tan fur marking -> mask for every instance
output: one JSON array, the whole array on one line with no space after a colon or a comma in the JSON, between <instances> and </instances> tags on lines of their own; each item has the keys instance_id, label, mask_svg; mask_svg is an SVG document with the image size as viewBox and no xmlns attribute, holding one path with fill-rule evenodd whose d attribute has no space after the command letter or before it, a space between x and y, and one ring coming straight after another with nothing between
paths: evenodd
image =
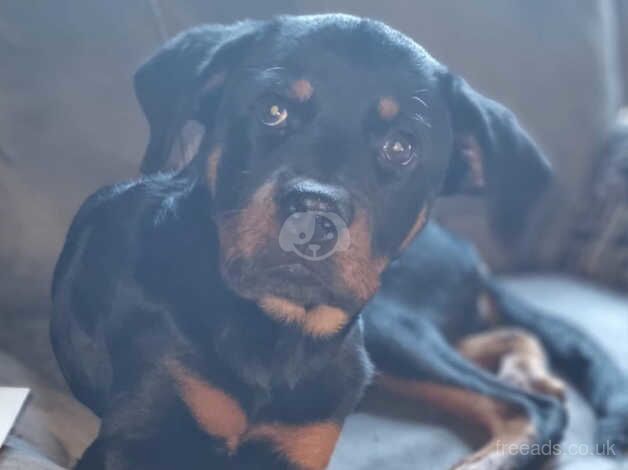
<instances>
[{"instance_id":1,"label":"tan fur marking","mask_svg":"<svg viewBox=\"0 0 628 470\"><path fill-rule=\"evenodd\" d=\"M304 307L296 304L286 299L271 295L267 295L262 298L259 303L260 308L269 315L279 321L289 323L299 323L303 322L306 316L306 312Z\"/></svg>"},{"instance_id":2,"label":"tan fur marking","mask_svg":"<svg viewBox=\"0 0 628 470\"><path fill-rule=\"evenodd\" d=\"M264 183L252 196L248 205L237 213L224 217L218 221L219 235L223 260L223 264L237 258L251 258L273 236L280 233L275 219L276 209L273 197L275 188L273 183Z\"/></svg>"},{"instance_id":3,"label":"tan fur marking","mask_svg":"<svg viewBox=\"0 0 628 470\"><path fill-rule=\"evenodd\" d=\"M340 433L340 426L331 422L323 422L303 426L271 424L257 426L249 432L246 439L269 441L280 454L300 470L325 470L328 465Z\"/></svg>"},{"instance_id":4,"label":"tan fur marking","mask_svg":"<svg viewBox=\"0 0 628 470\"><path fill-rule=\"evenodd\" d=\"M348 322L348 315L342 310L336 307L325 305L320 305L307 312L303 327L305 332L310 335L316 337L324 337L333 335L339 332Z\"/></svg>"},{"instance_id":5,"label":"tan fur marking","mask_svg":"<svg viewBox=\"0 0 628 470\"><path fill-rule=\"evenodd\" d=\"M220 72L213 75L208 79L203 87L202 94L207 93L217 87L221 86L224 82L226 78L226 72Z\"/></svg>"},{"instance_id":6,"label":"tan fur marking","mask_svg":"<svg viewBox=\"0 0 628 470\"><path fill-rule=\"evenodd\" d=\"M394 98L390 97L383 97L379 100L378 107L378 112L380 116L383 120L391 120L396 117L399 112L400 108L398 102Z\"/></svg>"},{"instance_id":7,"label":"tan fur marking","mask_svg":"<svg viewBox=\"0 0 628 470\"><path fill-rule=\"evenodd\" d=\"M348 321L348 315L341 309L327 305L320 305L315 307L308 311L302 306L296 304L284 298L271 295L266 295L259 301L259 305L262 310L276 320L297 325L302 328L304 333L314 337L323 337L330 336L337 333L345 326Z\"/></svg>"},{"instance_id":8,"label":"tan fur marking","mask_svg":"<svg viewBox=\"0 0 628 470\"><path fill-rule=\"evenodd\" d=\"M459 138L462 154L469 166L471 174L470 176L472 185L476 188L483 188L485 185L485 179L484 166L482 157L483 153L482 149L474 136L466 135Z\"/></svg>"},{"instance_id":9,"label":"tan fur marking","mask_svg":"<svg viewBox=\"0 0 628 470\"><path fill-rule=\"evenodd\" d=\"M410 244L418 233L425 225L427 221L428 215L428 209L427 205L422 208L413 225L400 246L400 251L403 252Z\"/></svg>"},{"instance_id":10,"label":"tan fur marking","mask_svg":"<svg viewBox=\"0 0 628 470\"><path fill-rule=\"evenodd\" d=\"M536 337L527 332L514 328L503 328L498 330L467 336L458 345L459 351L466 357L478 364L495 372L504 381L530 392L539 392L552 395L564 401L566 387L563 382L552 374L548 367L548 363L544 349Z\"/></svg>"},{"instance_id":11,"label":"tan fur marking","mask_svg":"<svg viewBox=\"0 0 628 470\"><path fill-rule=\"evenodd\" d=\"M359 211L349 229L350 244L348 249L340 251L334 254L334 259L336 271L348 290L359 300L366 301L372 297L379 287L380 283L379 276L388 263L388 259L380 258L376 259L372 258L370 233L368 220L364 211Z\"/></svg>"},{"instance_id":12,"label":"tan fur marking","mask_svg":"<svg viewBox=\"0 0 628 470\"><path fill-rule=\"evenodd\" d=\"M216 186L217 171L219 162L222 154L222 149L220 146L216 146L212 151L209 156L207 162L207 178L210 190L213 196L215 194Z\"/></svg>"},{"instance_id":13,"label":"tan fur marking","mask_svg":"<svg viewBox=\"0 0 628 470\"><path fill-rule=\"evenodd\" d=\"M166 367L177 383L182 398L200 427L208 434L225 440L226 446L233 453L237 448L240 440L247 428L247 418L243 410L236 400L223 391L213 386L200 378L176 361L170 361L166 363Z\"/></svg>"},{"instance_id":14,"label":"tan fur marking","mask_svg":"<svg viewBox=\"0 0 628 470\"><path fill-rule=\"evenodd\" d=\"M536 432L531 420L519 411L491 398L466 390L430 383L401 379L390 376L381 376L377 382L389 390L402 396L427 402L443 410L483 427L490 435L489 441L480 449L455 467L459 469L468 468L480 469L499 468L510 468L509 465L517 457L502 451L510 445L518 446L534 442Z\"/></svg>"},{"instance_id":15,"label":"tan fur marking","mask_svg":"<svg viewBox=\"0 0 628 470\"><path fill-rule=\"evenodd\" d=\"M309 81L304 79L300 79L295 81L292 85L291 90L294 97L301 102L308 101L312 96L314 92L314 89L312 85Z\"/></svg>"},{"instance_id":16,"label":"tan fur marking","mask_svg":"<svg viewBox=\"0 0 628 470\"><path fill-rule=\"evenodd\" d=\"M167 360L165 366L174 379L181 394L182 399L199 425L207 434L224 440L227 448L231 454L235 453L242 442L250 440L266 441L281 455L301 470L324 470L327 466L340 433L340 426L331 422L324 422L300 426L294 425L273 424L249 425L245 412L235 399L196 375L176 360Z\"/></svg>"}]
</instances>

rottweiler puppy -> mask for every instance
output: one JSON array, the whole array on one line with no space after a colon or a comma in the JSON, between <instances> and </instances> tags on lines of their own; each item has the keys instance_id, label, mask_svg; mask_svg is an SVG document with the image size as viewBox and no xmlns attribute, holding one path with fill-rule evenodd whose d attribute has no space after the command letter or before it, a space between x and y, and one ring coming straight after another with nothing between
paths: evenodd
<instances>
[{"instance_id":1,"label":"rottweiler puppy","mask_svg":"<svg viewBox=\"0 0 628 470\"><path fill-rule=\"evenodd\" d=\"M538 464L536 455L515 452L519 445L559 441L565 424L561 382L548 372L541 343L520 328L487 329L496 325L516 325L536 332L551 355L583 388L602 416L603 435L625 443L628 388L617 368L584 334L528 308L494 282L470 246L427 220L438 195L485 190L496 229L507 237L519 232L530 206L550 179L547 160L506 109L473 90L409 38L379 22L343 15L316 15L198 27L176 36L139 70L135 78L136 92L150 125L150 140L142 167L146 176L99 190L85 202L73 222L54 275L51 339L63 373L76 396L102 418L100 433L76 467L81 470L238 469L325 470L344 422L377 372L377 382L403 395L422 399L477 422L491 437L482 449L460 464L460 468L521 468ZM180 136L189 121L200 122L204 133L190 161L180 159ZM515 451L499 447L511 443Z\"/></svg>"}]
</instances>

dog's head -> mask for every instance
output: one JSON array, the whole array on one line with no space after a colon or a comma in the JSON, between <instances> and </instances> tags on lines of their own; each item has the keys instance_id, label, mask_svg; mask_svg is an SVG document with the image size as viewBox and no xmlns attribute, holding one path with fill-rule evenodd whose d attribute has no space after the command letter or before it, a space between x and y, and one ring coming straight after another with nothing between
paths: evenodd
<instances>
[{"instance_id":1,"label":"dog's head","mask_svg":"<svg viewBox=\"0 0 628 470\"><path fill-rule=\"evenodd\" d=\"M267 22L244 22L229 26L204 26L181 34L163 47L136 75L136 92L150 124L151 136L142 171L172 170L186 163L179 160L179 139L188 122L193 120L203 125L203 136L186 171L201 173L219 233L223 277L232 289L280 316L291 317L324 306L354 313L377 291L380 273L421 229L438 194L487 189L495 201L499 222L506 231L518 228L528 204L545 184L549 172L547 161L505 108L473 91L463 80L453 75L409 38L379 22L343 15L323 15L302 17L280 17Z\"/></svg>"}]
</instances>

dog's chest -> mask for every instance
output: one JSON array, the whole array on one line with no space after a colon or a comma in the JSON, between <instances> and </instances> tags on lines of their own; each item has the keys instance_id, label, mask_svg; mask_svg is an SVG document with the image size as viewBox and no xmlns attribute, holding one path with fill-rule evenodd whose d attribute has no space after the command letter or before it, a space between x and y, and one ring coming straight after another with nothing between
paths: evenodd
<instances>
[{"instance_id":1,"label":"dog's chest","mask_svg":"<svg viewBox=\"0 0 628 470\"><path fill-rule=\"evenodd\" d=\"M338 395L339 390L324 381L319 382L320 378L299 380L293 387L285 384L267 389L257 388L256 389L235 387L229 390L219 386L211 379L203 377L180 363L170 365L170 371L176 383L178 394L188 413L194 420L199 430L212 437L217 438L230 455L235 455L246 443L263 438L267 434L271 437L289 438L292 431L301 433L306 423L319 423L310 431L322 434L322 439L335 438L336 428L331 418L341 399Z\"/></svg>"}]
</instances>

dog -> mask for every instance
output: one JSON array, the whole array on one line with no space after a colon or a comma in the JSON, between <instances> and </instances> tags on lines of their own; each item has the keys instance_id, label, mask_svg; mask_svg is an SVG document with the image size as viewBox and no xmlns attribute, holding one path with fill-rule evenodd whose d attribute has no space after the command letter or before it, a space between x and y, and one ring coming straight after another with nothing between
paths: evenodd
<instances>
[{"instance_id":1,"label":"dog","mask_svg":"<svg viewBox=\"0 0 628 470\"><path fill-rule=\"evenodd\" d=\"M551 171L546 158L506 108L478 93L409 38L379 22L336 13L200 26L177 35L142 66L135 76L136 94L150 125L150 139L142 165L144 176L100 190L86 200L73 221L53 277L51 339L60 367L75 396L102 418L99 434L77 464L78 470L246 469L325 470L344 422L371 383L470 419L489 434L485 445L457 466L466 469L537 468L539 455L501 451L498 444L529 445L560 441L566 422L562 382L549 372L546 354L578 384L600 414L600 438L627 444L628 386L617 366L583 333L520 302L495 281L471 246L429 220L431 208L440 194L485 193L497 233L515 237L525 224L526 214L549 181ZM202 125L202 138L192 152L178 152L181 134L191 120Z\"/></svg>"}]
</instances>

